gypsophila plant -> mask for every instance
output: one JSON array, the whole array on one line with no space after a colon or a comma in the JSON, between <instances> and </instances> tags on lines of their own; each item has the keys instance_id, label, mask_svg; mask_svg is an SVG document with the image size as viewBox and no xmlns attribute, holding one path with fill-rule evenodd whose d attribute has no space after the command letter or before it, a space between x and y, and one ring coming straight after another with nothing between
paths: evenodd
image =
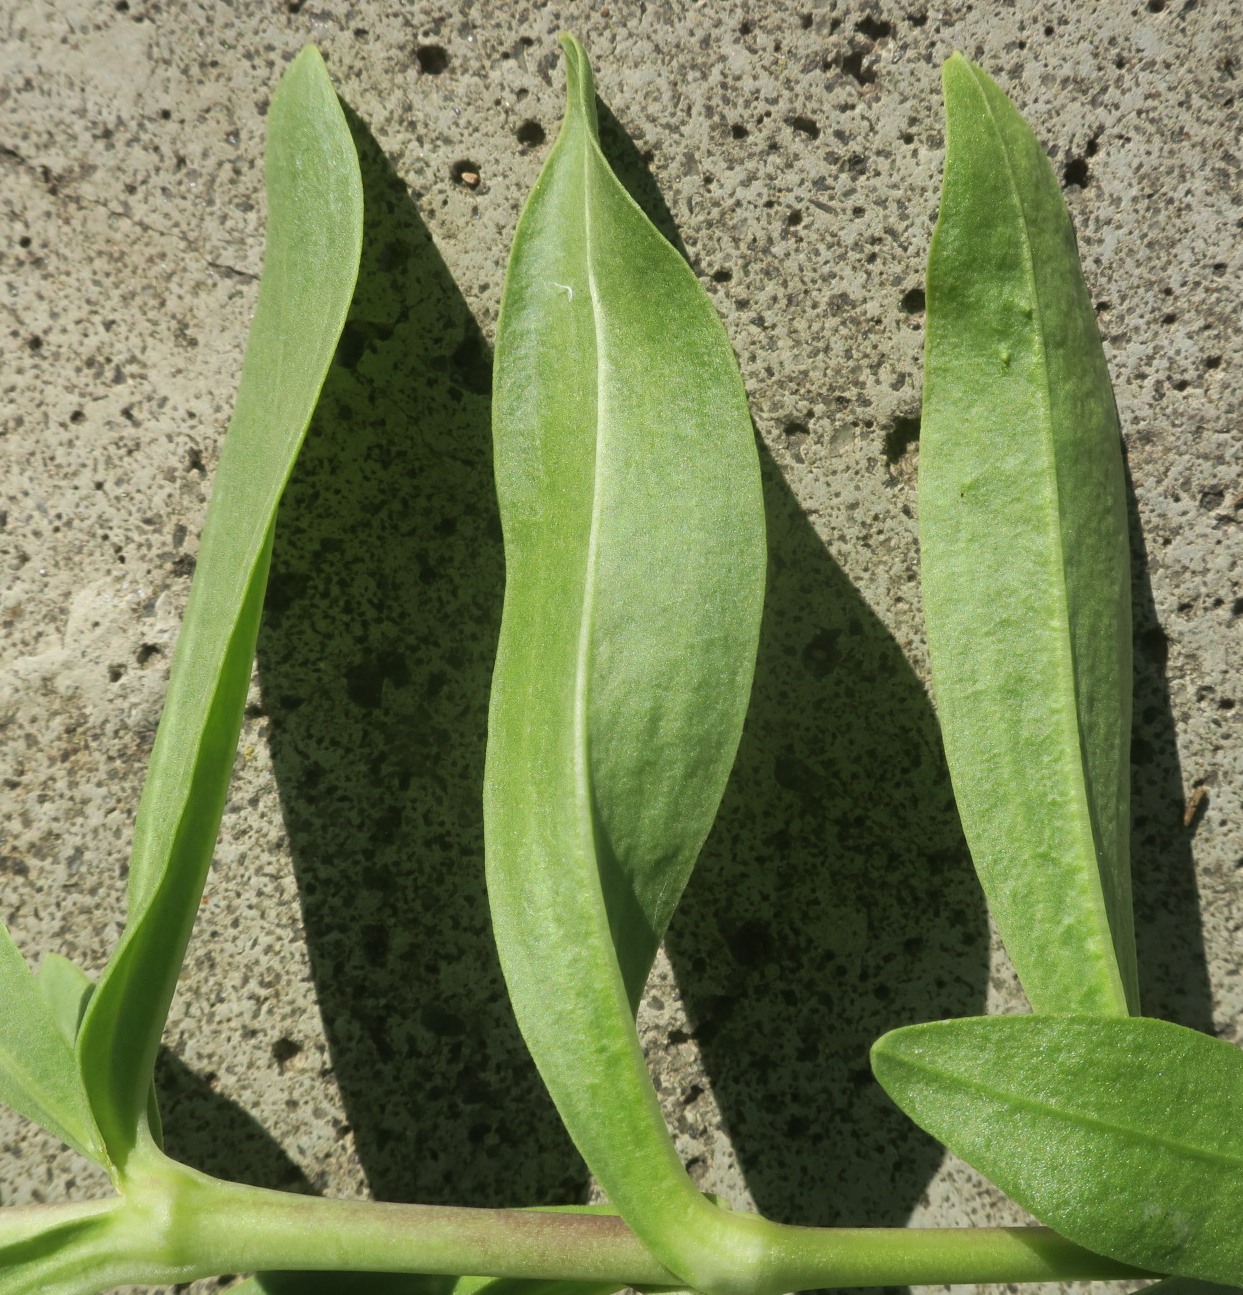
<instances>
[{"instance_id":1,"label":"gypsophila plant","mask_svg":"<svg viewBox=\"0 0 1243 1295\"><path fill-rule=\"evenodd\" d=\"M254 1291L326 1291L602 1295L628 1285L750 1295L819 1287L1176 1276L1243 1285L1243 1055L1222 1041L1139 1014L1128 861L1131 640L1125 495L1118 423L1101 347L1061 193L1037 140L988 75L957 54L944 68L947 150L941 211L929 258L920 494L923 590L938 712L962 820L982 886L1035 1014L913 1024L880 1038L871 1053L876 1077L903 1111L1028 1208L1046 1227L953 1229L797 1228L726 1208L692 1182L665 1125L635 1028L635 1012L655 954L715 816L735 757L755 667L767 560L759 465L745 393L726 334L693 273L620 185L599 146L593 76L580 45L566 36L567 116L515 233L496 341L493 440L508 579L491 702L484 800L487 882L495 938L517 1022L566 1128L610 1202L597 1208L491 1210L330 1200L264 1190L210 1177L164 1155L153 1077L155 1058L215 844L250 679L279 502L343 330L358 272L364 212L356 147L319 55L309 47L290 65L268 113L268 238L258 303L136 827L124 935L97 980L50 953L35 976L5 931L0 941L0 1097L103 1168L116 1190L108 1199L0 1210L0 1295L77 1293L249 1271Z\"/></svg>"}]
</instances>

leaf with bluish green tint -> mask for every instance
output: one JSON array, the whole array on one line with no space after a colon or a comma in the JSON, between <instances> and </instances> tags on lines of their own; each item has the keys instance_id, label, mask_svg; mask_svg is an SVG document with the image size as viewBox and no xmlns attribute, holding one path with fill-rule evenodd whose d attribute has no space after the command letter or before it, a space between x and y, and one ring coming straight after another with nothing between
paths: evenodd
<instances>
[{"instance_id":1,"label":"leaf with bluish green tint","mask_svg":"<svg viewBox=\"0 0 1243 1295\"><path fill-rule=\"evenodd\" d=\"M289 65L269 108L266 166L268 229L264 266L234 414L221 455L182 631L173 661L165 706L137 819L129 885L129 915L125 932L92 997L78 1040L79 1061L105 1142L120 1167L146 1130L144 1115L156 1052L214 848L241 725L268 569L275 513L338 342L357 277L362 235L362 193L357 157L346 121L318 52L309 46Z\"/></svg>"},{"instance_id":2,"label":"leaf with bluish green tint","mask_svg":"<svg viewBox=\"0 0 1243 1295\"><path fill-rule=\"evenodd\" d=\"M614 1204L661 1262L699 1289L744 1270L731 1249L752 1220L718 1210L692 1186L667 1132L634 1027L633 1012L657 948L714 817L736 751L754 667L764 583L765 541L757 454L744 392L726 334L691 269L656 231L612 173L599 148L592 75L580 45L563 37L569 87L566 120L522 215L509 264L495 351L494 440L507 573L504 613L493 685L484 795L488 885L498 951L519 1025L570 1134Z\"/></svg>"},{"instance_id":3,"label":"leaf with bluish green tint","mask_svg":"<svg viewBox=\"0 0 1243 1295\"><path fill-rule=\"evenodd\" d=\"M0 1101L54 1134L88 1158L102 1164L108 1160L77 1067L70 1042L63 1035L58 1018L41 993L39 985L5 926L0 922Z\"/></svg>"},{"instance_id":4,"label":"leaf with bluish green tint","mask_svg":"<svg viewBox=\"0 0 1243 1295\"><path fill-rule=\"evenodd\" d=\"M872 1048L872 1067L885 1090L910 1117L1057 1232L1084 1247L1140 1268L1240 1286L1243 1280L1243 1052L1231 1045L1169 1022L1140 1018L1002 1016L948 1021L896 1029Z\"/></svg>"},{"instance_id":5,"label":"leaf with bluish green tint","mask_svg":"<svg viewBox=\"0 0 1243 1295\"><path fill-rule=\"evenodd\" d=\"M926 367L919 464L921 575L936 704L964 831L998 927L1035 1011L1121 1013L1138 1010L1128 847L1131 692L1131 619L1125 491L1118 422L1095 319L1078 261L1074 235L1055 177L1039 144L1010 102L982 71L957 54L944 66L947 148L942 204L928 262Z\"/></svg>"}]
</instances>

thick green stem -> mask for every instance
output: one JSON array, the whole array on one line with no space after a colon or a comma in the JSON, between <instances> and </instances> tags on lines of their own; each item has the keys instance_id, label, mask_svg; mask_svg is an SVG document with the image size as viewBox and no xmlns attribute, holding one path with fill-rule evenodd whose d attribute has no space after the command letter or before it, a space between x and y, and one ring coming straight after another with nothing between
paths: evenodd
<instances>
[{"instance_id":1,"label":"thick green stem","mask_svg":"<svg viewBox=\"0 0 1243 1295\"><path fill-rule=\"evenodd\" d=\"M1037 1227L951 1228L864 1228L818 1229L776 1225L771 1267L775 1291L802 1290L818 1287L850 1287L1067 1281L1139 1278L1148 1274L1074 1245L1050 1229Z\"/></svg>"},{"instance_id":2,"label":"thick green stem","mask_svg":"<svg viewBox=\"0 0 1243 1295\"><path fill-rule=\"evenodd\" d=\"M651 1287L680 1285L619 1218L607 1215L389 1204L304 1197L216 1181L163 1159L130 1181L128 1195L153 1205L158 1197L167 1203L166 1256L189 1278L229 1271L340 1270L529 1278ZM1079 1248L1045 1228L915 1229L812 1229L775 1224L751 1215L723 1213L763 1239L754 1281L739 1273L737 1284L761 1295L821 1287L880 1286L1133 1278L1147 1274Z\"/></svg>"}]
</instances>

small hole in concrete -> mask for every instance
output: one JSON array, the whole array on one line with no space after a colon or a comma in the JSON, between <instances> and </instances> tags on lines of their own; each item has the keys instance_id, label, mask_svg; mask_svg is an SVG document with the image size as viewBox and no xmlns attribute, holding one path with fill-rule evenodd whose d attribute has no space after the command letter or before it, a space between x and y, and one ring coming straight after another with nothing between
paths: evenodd
<instances>
[{"instance_id":1,"label":"small hole in concrete","mask_svg":"<svg viewBox=\"0 0 1243 1295\"><path fill-rule=\"evenodd\" d=\"M802 212L796 209L789 212L786 218L786 226L792 228L801 225L803 218Z\"/></svg>"},{"instance_id":2,"label":"small hole in concrete","mask_svg":"<svg viewBox=\"0 0 1243 1295\"><path fill-rule=\"evenodd\" d=\"M841 64L842 70L853 78L861 85L868 85L876 82L876 70L870 63L865 62L866 57L864 51L854 51L844 57Z\"/></svg>"},{"instance_id":3,"label":"small hole in concrete","mask_svg":"<svg viewBox=\"0 0 1243 1295\"><path fill-rule=\"evenodd\" d=\"M162 650L158 645L143 643L139 648L136 654L136 660L139 665L144 665L153 657L161 654Z\"/></svg>"},{"instance_id":4,"label":"small hole in concrete","mask_svg":"<svg viewBox=\"0 0 1243 1295\"><path fill-rule=\"evenodd\" d=\"M886 461L891 465L895 464L904 457L911 446L918 443L920 432L920 416L896 416L885 438L883 450Z\"/></svg>"},{"instance_id":5,"label":"small hole in concrete","mask_svg":"<svg viewBox=\"0 0 1243 1295\"><path fill-rule=\"evenodd\" d=\"M85 420L85 415L83 410L79 409L75 409L70 413L69 420L71 424L79 424Z\"/></svg>"},{"instance_id":6,"label":"small hole in concrete","mask_svg":"<svg viewBox=\"0 0 1243 1295\"><path fill-rule=\"evenodd\" d=\"M1068 161L1063 170L1063 180L1068 187L1072 186L1082 188L1087 186L1089 179L1089 172L1085 158L1077 157Z\"/></svg>"},{"instance_id":7,"label":"small hole in concrete","mask_svg":"<svg viewBox=\"0 0 1243 1295\"><path fill-rule=\"evenodd\" d=\"M903 294L900 304L903 311L909 314L917 314L925 311L926 303L925 290L921 287L914 287Z\"/></svg>"},{"instance_id":8,"label":"small hole in concrete","mask_svg":"<svg viewBox=\"0 0 1243 1295\"><path fill-rule=\"evenodd\" d=\"M802 115L797 115L787 119L787 124L791 126L795 132L802 134L812 140L818 139L820 135L820 129L817 124L812 118Z\"/></svg>"},{"instance_id":9,"label":"small hole in concrete","mask_svg":"<svg viewBox=\"0 0 1243 1295\"><path fill-rule=\"evenodd\" d=\"M752 34L754 30L754 24L748 20L744 20L739 26L739 33L742 37L746 37Z\"/></svg>"},{"instance_id":10,"label":"small hole in concrete","mask_svg":"<svg viewBox=\"0 0 1243 1295\"><path fill-rule=\"evenodd\" d=\"M1212 272L1215 276L1219 276L1224 275L1227 269L1227 264L1223 261L1219 261L1212 264L1211 268Z\"/></svg>"},{"instance_id":11,"label":"small hole in concrete","mask_svg":"<svg viewBox=\"0 0 1243 1295\"><path fill-rule=\"evenodd\" d=\"M288 1062L301 1053L302 1049L301 1045L290 1038L282 1037L272 1045L271 1054L278 1067L282 1070Z\"/></svg>"},{"instance_id":12,"label":"small hole in concrete","mask_svg":"<svg viewBox=\"0 0 1243 1295\"><path fill-rule=\"evenodd\" d=\"M1180 393L1186 391L1189 385L1188 381L1184 379L1175 380L1171 385L1173 390Z\"/></svg>"},{"instance_id":13,"label":"small hole in concrete","mask_svg":"<svg viewBox=\"0 0 1243 1295\"><path fill-rule=\"evenodd\" d=\"M32 243L32 239L28 236L22 236L18 241L19 248L26 249L31 247Z\"/></svg>"},{"instance_id":14,"label":"small hole in concrete","mask_svg":"<svg viewBox=\"0 0 1243 1295\"><path fill-rule=\"evenodd\" d=\"M869 14L855 24L856 30L869 39L875 41L889 36L893 29L891 24L881 19L873 18Z\"/></svg>"},{"instance_id":15,"label":"small hole in concrete","mask_svg":"<svg viewBox=\"0 0 1243 1295\"><path fill-rule=\"evenodd\" d=\"M1161 317L1161 323L1166 326L1174 324L1177 320L1177 315L1172 312L1168 312Z\"/></svg>"},{"instance_id":16,"label":"small hole in concrete","mask_svg":"<svg viewBox=\"0 0 1243 1295\"><path fill-rule=\"evenodd\" d=\"M115 665L108 667L108 678L110 682L114 683L119 681L124 676L124 668L120 666Z\"/></svg>"},{"instance_id":17,"label":"small hole in concrete","mask_svg":"<svg viewBox=\"0 0 1243 1295\"><path fill-rule=\"evenodd\" d=\"M30 351L37 353L42 350L43 344L42 336L34 335L28 339L27 345Z\"/></svg>"},{"instance_id":18,"label":"small hole in concrete","mask_svg":"<svg viewBox=\"0 0 1243 1295\"><path fill-rule=\"evenodd\" d=\"M729 269L718 269L712 273L711 277L714 282L719 283L724 283L732 281L733 275Z\"/></svg>"},{"instance_id":19,"label":"small hole in concrete","mask_svg":"<svg viewBox=\"0 0 1243 1295\"><path fill-rule=\"evenodd\" d=\"M1051 24L1046 24L1043 29L1043 32L1046 37L1052 37L1055 33L1055 27Z\"/></svg>"},{"instance_id":20,"label":"small hole in concrete","mask_svg":"<svg viewBox=\"0 0 1243 1295\"><path fill-rule=\"evenodd\" d=\"M1220 367L1222 363L1222 357L1218 355L1207 357L1204 362L1204 366L1206 370L1214 370Z\"/></svg>"},{"instance_id":21,"label":"small hole in concrete","mask_svg":"<svg viewBox=\"0 0 1243 1295\"><path fill-rule=\"evenodd\" d=\"M523 122L516 131L516 136L521 145L528 147L536 147L543 144L546 139L546 132L540 123L532 119Z\"/></svg>"},{"instance_id":22,"label":"small hole in concrete","mask_svg":"<svg viewBox=\"0 0 1243 1295\"><path fill-rule=\"evenodd\" d=\"M733 123L730 127L730 131L731 135L734 140L741 140L746 138L749 133L746 127L739 123Z\"/></svg>"},{"instance_id":23,"label":"small hole in concrete","mask_svg":"<svg viewBox=\"0 0 1243 1295\"><path fill-rule=\"evenodd\" d=\"M468 159L461 159L453 164L451 168L451 175L454 181L469 189L476 189L480 183L480 170L478 164Z\"/></svg>"},{"instance_id":24,"label":"small hole in concrete","mask_svg":"<svg viewBox=\"0 0 1243 1295\"><path fill-rule=\"evenodd\" d=\"M1162 12L1165 8L1165 0L1147 0L1147 8L1150 13L1156 14Z\"/></svg>"},{"instance_id":25,"label":"small hole in concrete","mask_svg":"<svg viewBox=\"0 0 1243 1295\"><path fill-rule=\"evenodd\" d=\"M424 45L416 47L415 56L421 72L430 75L439 75L447 69L449 58L447 51L439 45Z\"/></svg>"}]
</instances>

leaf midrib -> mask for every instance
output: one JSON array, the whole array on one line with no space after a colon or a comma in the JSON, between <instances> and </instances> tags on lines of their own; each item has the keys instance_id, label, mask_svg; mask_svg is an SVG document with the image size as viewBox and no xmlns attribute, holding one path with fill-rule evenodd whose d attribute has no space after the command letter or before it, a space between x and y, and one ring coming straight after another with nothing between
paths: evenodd
<instances>
[{"instance_id":1,"label":"leaf midrib","mask_svg":"<svg viewBox=\"0 0 1243 1295\"><path fill-rule=\"evenodd\" d=\"M576 106L580 116L584 232L583 237L585 270L591 307L594 342L594 376L596 400L594 456L592 470L592 501L575 668L574 733L575 796L581 842L585 857L598 867L595 834L595 817L590 762L588 716L591 646L593 637L599 540L602 521L602 484L603 443L606 425L605 368L601 305L594 267L592 250L593 230L590 133L582 103Z\"/></svg>"},{"instance_id":2,"label":"leaf midrib","mask_svg":"<svg viewBox=\"0 0 1243 1295\"><path fill-rule=\"evenodd\" d=\"M1084 829L1092 848L1089 886L1097 898L1096 911L1098 929L1104 937L1105 969L1112 995L1123 1016L1130 1012L1118 959L1101 872L1102 856L1092 815L1083 729L1080 719L1080 697L1073 652L1065 550L1061 531L1062 503L1057 474L1052 412L1053 404L1044 321L1044 308L1035 271L1028 221L1007 144L988 97L972 65L968 62L972 83L981 100L999 146L1007 181L1018 214L1026 277L1034 308L1033 324L1037 346L1044 414L1043 422L1047 451L1045 474L1057 521L1052 528L1057 565L1062 577L1056 591L1060 613L1060 669L1069 686L1072 705L1066 723L1079 757L1077 810L1080 830Z\"/></svg>"},{"instance_id":3,"label":"leaf midrib","mask_svg":"<svg viewBox=\"0 0 1243 1295\"><path fill-rule=\"evenodd\" d=\"M1064 1123L1075 1124L1116 1134L1122 1133L1146 1145L1209 1163L1225 1163L1243 1172L1243 1155L1228 1155L1216 1150L1191 1145L1163 1137L1145 1129L1135 1128L1121 1122L1111 1122L1099 1116L1075 1112L1068 1113L1065 1108L1029 1096L1011 1092L998 1086L991 1087L984 1081L939 1068L931 1063L907 1057L895 1058L896 1064L971 1091L1013 1107L1051 1117Z\"/></svg>"}]
</instances>

